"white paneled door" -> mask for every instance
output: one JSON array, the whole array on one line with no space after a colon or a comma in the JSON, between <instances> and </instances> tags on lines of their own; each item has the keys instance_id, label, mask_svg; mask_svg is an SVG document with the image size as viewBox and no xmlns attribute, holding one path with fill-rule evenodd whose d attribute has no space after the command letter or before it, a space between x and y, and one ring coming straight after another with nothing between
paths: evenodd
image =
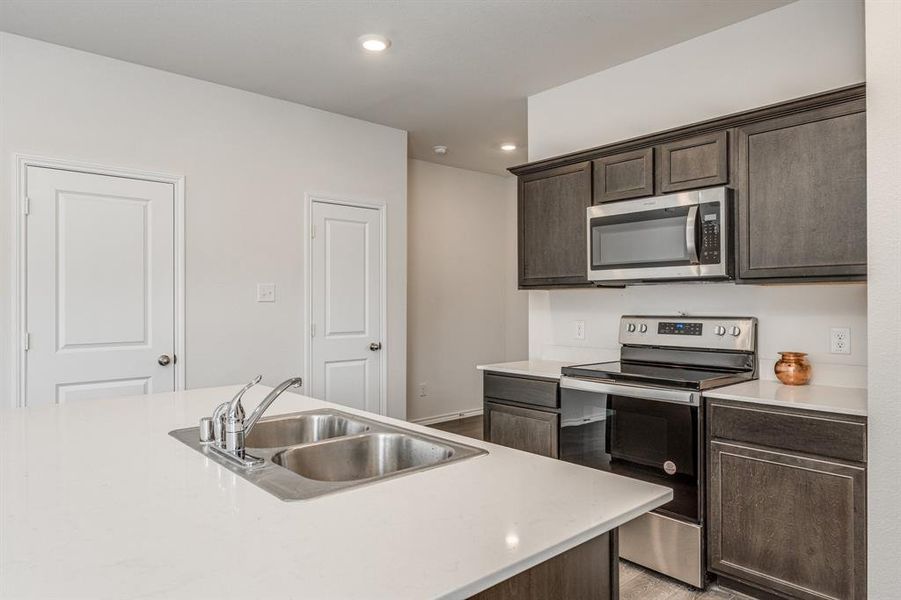
<instances>
[{"instance_id":1,"label":"white paneled door","mask_svg":"<svg viewBox=\"0 0 901 600\"><path fill-rule=\"evenodd\" d=\"M312 205L311 286L311 355L310 394L317 398L377 413L381 411L381 362L382 358L381 287L381 212L377 209L314 201Z\"/></svg>"},{"instance_id":2,"label":"white paneled door","mask_svg":"<svg viewBox=\"0 0 901 600\"><path fill-rule=\"evenodd\" d=\"M29 348L25 354L25 401L28 406L110 397L173 391L175 384L174 185L166 183L32 166L27 167L26 270L26 324Z\"/></svg>"}]
</instances>

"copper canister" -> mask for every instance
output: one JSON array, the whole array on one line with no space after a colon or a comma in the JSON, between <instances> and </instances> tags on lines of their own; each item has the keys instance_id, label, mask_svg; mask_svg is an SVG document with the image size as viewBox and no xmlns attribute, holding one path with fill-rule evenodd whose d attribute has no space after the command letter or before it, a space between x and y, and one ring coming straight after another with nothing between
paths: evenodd
<instances>
[{"instance_id":1,"label":"copper canister","mask_svg":"<svg viewBox=\"0 0 901 600\"><path fill-rule=\"evenodd\" d=\"M780 352L781 358L776 362L774 370L776 375L780 382L787 385L802 385L806 384L810 381L812 373L812 368L806 353L800 352Z\"/></svg>"}]
</instances>

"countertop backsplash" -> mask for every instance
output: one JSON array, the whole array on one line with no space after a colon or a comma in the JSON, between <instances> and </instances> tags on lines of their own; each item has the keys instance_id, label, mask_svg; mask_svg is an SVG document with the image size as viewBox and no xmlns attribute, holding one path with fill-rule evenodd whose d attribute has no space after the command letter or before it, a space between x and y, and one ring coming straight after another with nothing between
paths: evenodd
<instances>
[{"instance_id":1,"label":"countertop backsplash","mask_svg":"<svg viewBox=\"0 0 901 600\"><path fill-rule=\"evenodd\" d=\"M749 285L720 284L669 284L629 287L622 289L579 289L529 292L529 357L577 362L616 359L619 351L618 330L620 316L630 314L673 315L685 312L686 316L753 316L759 318L758 343L761 379L774 380L773 367L781 350L807 352L813 365L812 384L845 387L866 387L867 358L866 315L866 284ZM830 354L830 330L835 327L846 327L851 329L851 352L847 354ZM585 321L585 340L575 339L576 321Z\"/></svg>"}]
</instances>

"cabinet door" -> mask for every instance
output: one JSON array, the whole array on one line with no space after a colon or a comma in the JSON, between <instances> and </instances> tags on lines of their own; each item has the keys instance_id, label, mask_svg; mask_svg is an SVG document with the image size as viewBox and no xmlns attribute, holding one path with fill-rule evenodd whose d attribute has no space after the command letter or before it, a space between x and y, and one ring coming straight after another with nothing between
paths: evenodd
<instances>
[{"instance_id":1,"label":"cabinet door","mask_svg":"<svg viewBox=\"0 0 901 600\"><path fill-rule=\"evenodd\" d=\"M865 580L866 526L865 470L860 467L727 443L711 441L709 461L709 569L796 599L862 599L866 597Z\"/></svg>"},{"instance_id":2,"label":"cabinet door","mask_svg":"<svg viewBox=\"0 0 901 600\"><path fill-rule=\"evenodd\" d=\"M728 180L728 131L722 131L663 144L658 147L659 157L658 175L659 179L659 191L664 194L678 191L726 184Z\"/></svg>"},{"instance_id":3,"label":"cabinet door","mask_svg":"<svg viewBox=\"0 0 901 600\"><path fill-rule=\"evenodd\" d=\"M539 287L587 284L586 233L587 208L591 205L591 162L586 162L520 177L519 184L518 217L519 283L520 287Z\"/></svg>"},{"instance_id":4,"label":"cabinet door","mask_svg":"<svg viewBox=\"0 0 901 600\"><path fill-rule=\"evenodd\" d=\"M746 126L738 129L738 200L739 278L799 278L810 277L835 278L866 275L866 141L864 101L860 100Z\"/></svg>"},{"instance_id":5,"label":"cabinet door","mask_svg":"<svg viewBox=\"0 0 901 600\"><path fill-rule=\"evenodd\" d=\"M600 158L593 161L594 183L594 204L620 200L638 198L653 195L654 191L653 147Z\"/></svg>"},{"instance_id":6,"label":"cabinet door","mask_svg":"<svg viewBox=\"0 0 901 600\"><path fill-rule=\"evenodd\" d=\"M536 454L558 458L559 415L555 413L522 408L486 401L484 407L484 437L486 441Z\"/></svg>"}]
</instances>

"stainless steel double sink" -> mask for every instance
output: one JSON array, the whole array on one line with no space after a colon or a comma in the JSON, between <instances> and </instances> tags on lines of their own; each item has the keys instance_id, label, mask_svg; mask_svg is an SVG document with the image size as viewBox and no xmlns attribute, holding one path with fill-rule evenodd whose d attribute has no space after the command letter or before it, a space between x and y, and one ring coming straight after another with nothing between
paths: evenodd
<instances>
[{"instance_id":1,"label":"stainless steel double sink","mask_svg":"<svg viewBox=\"0 0 901 600\"><path fill-rule=\"evenodd\" d=\"M246 438L247 453L263 459L261 466L246 468L226 459L199 441L199 429L195 427L171 431L170 435L259 487L286 501L307 499L433 468L486 453L483 449L461 444L332 409L321 409L260 419Z\"/></svg>"}]
</instances>

